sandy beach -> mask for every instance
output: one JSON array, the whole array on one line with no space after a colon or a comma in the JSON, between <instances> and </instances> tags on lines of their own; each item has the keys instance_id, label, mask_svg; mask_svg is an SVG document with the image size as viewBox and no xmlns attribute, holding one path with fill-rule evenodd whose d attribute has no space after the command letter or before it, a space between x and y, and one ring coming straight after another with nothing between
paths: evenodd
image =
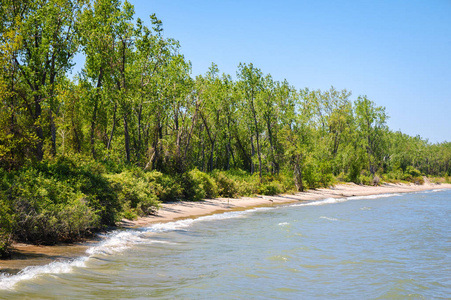
<instances>
[{"instance_id":1,"label":"sandy beach","mask_svg":"<svg viewBox=\"0 0 451 300\"><path fill-rule=\"evenodd\" d=\"M132 221L123 219L118 227L129 228L135 228L147 226L151 224L169 222L182 219L192 218L224 212L250 209L256 207L281 205L304 201L312 201L330 198L339 198L355 196L363 196L383 194L418 192L427 190L444 189L451 189L451 184L432 184L428 182L422 185L406 184L385 184L376 187L368 186L362 186L351 183L337 185L327 189L310 190L305 192L288 195L245 197L237 199L233 198L225 198L207 199L203 201L195 202L181 202L167 203L163 204L157 215L145 217ZM83 255L87 248L98 242L101 238L96 238L82 243L68 244L64 244L53 246L38 246L18 243L14 245L15 250L11 259L5 260L0 260L0 272L15 273L28 266L41 265L54 261L64 260Z\"/></svg>"},{"instance_id":2,"label":"sandy beach","mask_svg":"<svg viewBox=\"0 0 451 300\"><path fill-rule=\"evenodd\" d=\"M120 225L121 227L134 228L146 226L155 223L172 221L187 218L197 217L206 215L228 211L249 209L254 207L280 205L303 201L312 201L330 198L339 198L355 196L363 196L396 193L405 193L422 191L436 189L442 189L451 188L451 184L433 184L427 183L422 185L406 184L384 184L380 186L362 186L351 183L337 185L327 189L310 190L305 192L287 195L245 197L237 199L233 198L223 198L209 199L199 202L180 202L163 204L157 215L140 218L134 221L123 220Z\"/></svg>"}]
</instances>

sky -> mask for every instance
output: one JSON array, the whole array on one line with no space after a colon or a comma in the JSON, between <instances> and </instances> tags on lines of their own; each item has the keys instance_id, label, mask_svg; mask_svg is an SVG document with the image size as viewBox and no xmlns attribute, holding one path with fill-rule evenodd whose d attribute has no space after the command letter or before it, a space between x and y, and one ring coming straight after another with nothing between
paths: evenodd
<instances>
[{"instance_id":1,"label":"sky","mask_svg":"<svg viewBox=\"0 0 451 300\"><path fill-rule=\"evenodd\" d=\"M414 136L419 135L433 143L451 141L451 0L356 0L274 1L258 0L217 0L128 0L134 5L136 14L150 26L149 15L154 14L163 21L164 36L178 40L181 45L181 52L192 64L192 76L205 74L212 62L217 64L221 72L235 76L239 62L252 63L266 74L271 74L275 80L286 80L298 89L305 88L326 90L332 87L352 91L352 101L360 95L365 95L379 106L384 106L390 118L387 123L390 129Z\"/></svg>"}]
</instances>

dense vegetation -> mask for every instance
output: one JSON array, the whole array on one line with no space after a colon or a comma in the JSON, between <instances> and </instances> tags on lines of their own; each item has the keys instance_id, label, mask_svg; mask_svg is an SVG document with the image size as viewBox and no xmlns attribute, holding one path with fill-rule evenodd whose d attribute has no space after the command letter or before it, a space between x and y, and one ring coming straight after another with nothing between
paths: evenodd
<instances>
[{"instance_id":1,"label":"dense vegetation","mask_svg":"<svg viewBox=\"0 0 451 300\"><path fill-rule=\"evenodd\" d=\"M149 18L153 28L148 28L140 19L134 20L133 5L119 0L39 0L27 1L3 0L0 11L0 255L6 255L12 239L37 243L51 243L74 240L111 225L121 218L153 213L160 203L179 199L198 200L207 197L270 194L327 186L337 181L350 181L366 184L377 184L382 180L404 180L420 183L423 175L448 177L451 173L451 143L431 144L421 138L390 131L386 124L387 112L363 95L352 101L350 91L331 89L325 91L294 88L286 81L277 81L252 64L239 64L235 79L220 72L214 63L204 76L190 77L190 64L180 52L178 41L163 37L162 22L153 15ZM86 58L82 71L72 78L73 59L78 53Z\"/></svg>"}]
</instances>

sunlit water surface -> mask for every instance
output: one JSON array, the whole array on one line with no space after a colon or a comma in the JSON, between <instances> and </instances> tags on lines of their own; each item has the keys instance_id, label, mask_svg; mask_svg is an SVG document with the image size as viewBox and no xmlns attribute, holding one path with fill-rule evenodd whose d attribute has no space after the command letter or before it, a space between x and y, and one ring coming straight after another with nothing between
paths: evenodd
<instances>
[{"instance_id":1,"label":"sunlit water surface","mask_svg":"<svg viewBox=\"0 0 451 300\"><path fill-rule=\"evenodd\" d=\"M260 208L242 212L233 212L163 224L157 224L146 228L113 232L105 236L104 241L88 249L86 255L72 261L55 262L45 266L28 268L15 275L0 275L0 299L147 299L338 299L449 299L451 295L451 190L398 195L385 195L339 199L326 199L322 201L271 208Z\"/></svg>"}]
</instances>

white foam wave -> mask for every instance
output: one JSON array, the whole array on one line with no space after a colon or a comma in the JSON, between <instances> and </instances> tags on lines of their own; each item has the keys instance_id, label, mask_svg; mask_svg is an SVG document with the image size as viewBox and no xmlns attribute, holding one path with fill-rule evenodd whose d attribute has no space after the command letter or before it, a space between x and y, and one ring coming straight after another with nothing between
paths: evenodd
<instances>
[{"instance_id":1,"label":"white foam wave","mask_svg":"<svg viewBox=\"0 0 451 300\"><path fill-rule=\"evenodd\" d=\"M72 271L75 266L80 268L85 267L85 263L88 257L84 256L71 261L67 261L53 262L43 266L33 266L25 268L15 275L0 275L0 290L5 289L11 289L20 281L33 279L37 276L44 274L50 274L67 273Z\"/></svg>"},{"instance_id":2,"label":"white foam wave","mask_svg":"<svg viewBox=\"0 0 451 300\"><path fill-rule=\"evenodd\" d=\"M291 205L296 207L299 206L315 206L331 204L343 202L347 201L347 198L326 198L326 199L315 201L310 202L306 203L297 204Z\"/></svg>"},{"instance_id":3,"label":"white foam wave","mask_svg":"<svg viewBox=\"0 0 451 300\"><path fill-rule=\"evenodd\" d=\"M332 221L338 221L338 219L334 218L327 217L325 216L321 216L320 219L324 219Z\"/></svg>"},{"instance_id":4,"label":"white foam wave","mask_svg":"<svg viewBox=\"0 0 451 300\"><path fill-rule=\"evenodd\" d=\"M432 190L423 191L422 193L433 193L446 191L451 189L434 189Z\"/></svg>"},{"instance_id":5,"label":"white foam wave","mask_svg":"<svg viewBox=\"0 0 451 300\"><path fill-rule=\"evenodd\" d=\"M97 254L112 255L110 254L121 252L127 249L132 245L140 242L144 240L140 236L140 232L132 230L127 230L123 231L115 231L107 235L105 239L97 245L89 248L86 251L86 253L92 256Z\"/></svg>"},{"instance_id":6,"label":"white foam wave","mask_svg":"<svg viewBox=\"0 0 451 300\"><path fill-rule=\"evenodd\" d=\"M252 209L253 210L234 212L229 212L201 217L194 219L188 219L165 223L160 223L147 227L135 230L119 230L106 234L101 242L85 250L87 255L74 260L53 262L43 266L29 267L25 268L15 275L0 274L0 290L5 289L13 289L18 282L32 279L39 275L50 274L67 273L72 272L74 267L86 267L85 262L92 257L99 255L109 255L122 252L136 244L147 243L167 243L171 244L171 242L154 240L147 236L150 233L157 233L180 230L185 230L195 222L220 220L243 217L247 214L255 211L262 210L262 208Z\"/></svg>"},{"instance_id":7,"label":"white foam wave","mask_svg":"<svg viewBox=\"0 0 451 300\"><path fill-rule=\"evenodd\" d=\"M315 206L331 204L339 203L344 202L351 200L356 200L373 199L384 198L389 197L402 196L402 194L394 193L390 193L392 194L380 194L376 195L360 196L354 196L342 198L328 198L321 200L298 204L294 204L291 206Z\"/></svg>"},{"instance_id":8,"label":"white foam wave","mask_svg":"<svg viewBox=\"0 0 451 300\"><path fill-rule=\"evenodd\" d=\"M280 226L286 226L291 225L287 222L282 222L277 224Z\"/></svg>"},{"instance_id":9,"label":"white foam wave","mask_svg":"<svg viewBox=\"0 0 451 300\"><path fill-rule=\"evenodd\" d=\"M176 231L185 230L189 227L195 222L208 221L222 220L226 219L239 218L254 210L247 210L249 211L229 212L200 217L195 219L186 219L173 222L164 223L160 223L154 224L148 227L140 229L146 232L153 232L157 233L171 231Z\"/></svg>"},{"instance_id":10,"label":"white foam wave","mask_svg":"<svg viewBox=\"0 0 451 300\"><path fill-rule=\"evenodd\" d=\"M364 196L355 196L347 197L348 200L356 200L373 199L384 198L391 197L402 196L402 194L396 193L387 193L385 194L370 195Z\"/></svg>"}]
</instances>

